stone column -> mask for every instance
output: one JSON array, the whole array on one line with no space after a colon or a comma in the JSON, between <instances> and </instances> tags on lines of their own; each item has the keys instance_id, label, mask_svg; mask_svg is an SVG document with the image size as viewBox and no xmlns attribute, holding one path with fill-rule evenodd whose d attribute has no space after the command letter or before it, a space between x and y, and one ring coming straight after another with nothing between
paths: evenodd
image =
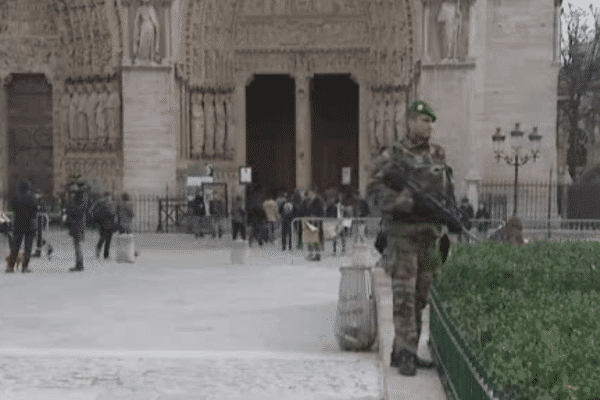
<instances>
[{"instance_id":1,"label":"stone column","mask_svg":"<svg viewBox=\"0 0 600 400\"><path fill-rule=\"evenodd\" d=\"M235 106L237 108L236 117L236 134L237 138L236 143L236 147L234 159L237 167L246 166L247 159L246 158L247 147L246 126L246 91L248 86L255 77L251 75L249 76L245 76L237 80L234 92L232 96L236 97Z\"/></svg>"},{"instance_id":2,"label":"stone column","mask_svg":"<svg viewBox=\"0 0 600 400\"><path fill-rule=\"evenodd\" d=\"M296 85L295 91L296 95L296 188L303 190L307 190L311 189L312 180L311 145L310 101L309 96L309 88L310 76L305 74L300 74L295 77Z\"/></svg>"},{"instance_id":3,"label":"stone column","mask_svg":"<svg viewBox=\"0 0 600 400\"><path fill-rule=\"evenodd\" d=\"M468 50L468 58L472 58L476 57L475 46L475 39L478 33L477 30L477 7L472 3L469 11L470 15L469 22L469 37L467 42Z\"/></svg>"},{"instance_id":4,"label":"stone column","mask_svg":"<svg viewBox=\"0 0 600 400\"><path fill-rule=\"evenodd\" d=\"M0 192L6 196L8 195L9 164L8 159L8 97L7 86L10 81L10 75L6 76L0 76ZM2 201L0 201L0 206L3 211L4 209L4 205Z\"/></svg>"},{"instance_id":5,"label":"stone column","mask_svg":"<svg viewBox=\"0 0 600 400\"><path fill-rule=\"evenodd\" d=\"M554 44L553 65L560 66L560 60L561 38L561 6L562 0L555 0L554 5L555 9L554 16L554 36L553 40Z\"/></svg>"},{"instance_id":6,"label":"stone column","mask_svg":"<svg viewBox=\"0 0 600 400\"><path fill-rule=\"evenodd\" d=\"M363 197L366 193L366 189L369 182L371 158L371 152L369 140L368 123L368 114L369 102L367 98L369 91L362 79L355 80L359 87L359 141L358 178L358 189Z\"/></svg>"},{"instance_id":7,"label":"stone column","mask_svg":"<svg viewBox=\"0 0 600 400\"><path fill-rule=\"evenodd\" d=\"M423 31L422 35L423 39L423 60L425 64L431 61L429 46L430 12L430 6L429 2L424 1L423 4Z\"/></svg>"},{"instance_id":8,"label":"stone column","mask_svg":"<svg viewBox=\"0 0 600 400\"><path fill-rule=\"evenodd\" d=\"M129 4L122 4L124 5L120 8L121 14L122 40L123 40L122 47L123 45L122 59L122 65L131 65L130 40L129 18L130 6Z\"/></svg>"},{"instance_id":9,"label":"stone column","mask_svg":"<svg viewBox=\"0 0 600 400\"><path fill-rule=\"evenodd\" d=\"M123 135L124 189L134 193L147 194L163 193L167 185L172 188L176 187L177 149L176 119L180 117L177 108L172 106L171 102L176 100L177 96L171 89L173 85L171 72L169 67L161 66L124 68L122 84L123 102Z\"/></svg>"}]
</instances>

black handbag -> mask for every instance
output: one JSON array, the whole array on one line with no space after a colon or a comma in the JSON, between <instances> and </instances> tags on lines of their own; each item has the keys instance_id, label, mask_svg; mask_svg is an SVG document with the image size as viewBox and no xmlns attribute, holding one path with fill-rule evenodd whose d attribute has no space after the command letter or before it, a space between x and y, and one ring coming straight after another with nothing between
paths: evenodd
<instances>
[{"instance_id":1,"label":"black handbag","mask_svg":"<svg viewBox=\"0 0 600 400\"><path fill-rule=\"evenodd\" d=\"M380 230L376 238L375 243L375 247L380 254L383 254L384 251L387 246L387 234L381 230Z\"/></svg>"}]
</instances>

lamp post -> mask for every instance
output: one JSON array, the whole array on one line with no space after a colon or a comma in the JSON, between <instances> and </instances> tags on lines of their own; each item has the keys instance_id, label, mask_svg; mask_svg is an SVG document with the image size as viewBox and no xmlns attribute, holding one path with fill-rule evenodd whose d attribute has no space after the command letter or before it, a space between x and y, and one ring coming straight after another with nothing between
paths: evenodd
<instances>
[{"instance_id":1,"label":"lamp post","mask_svg":"<svg viewBox=\"0 0 600 400\"><path fill-rule=\"evenodd\" d=\"M502 158L509 165L515 167L514 192L514 205L513 216L516 216L518 203L518 171L519 167L525 165L530 158L530 156L526 150L523 155L524 136L525 132L519 129L519 123L515 123L515 128L511 132L510 146L512 149L511 153L505 155L504 147L505 137L501 132L501 127L497 128L495 133L492 137L494 149L495 157L498 163ZM531 134L527 135L532 146L531 151L531 158L535 161L539 157L540 149L539 148L542 136L537 132L538 127L534 127Z\"/></svg>"}]
</instances>

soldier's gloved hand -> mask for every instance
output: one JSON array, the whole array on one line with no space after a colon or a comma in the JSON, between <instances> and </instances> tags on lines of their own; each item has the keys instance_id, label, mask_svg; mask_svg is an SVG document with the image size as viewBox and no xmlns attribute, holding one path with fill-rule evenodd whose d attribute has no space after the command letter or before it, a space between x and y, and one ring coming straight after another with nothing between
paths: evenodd
<instances>
[{"instance_id":1,"label":"soldier's gloved hand","mask_svg":"<svg viewBox=\"0 0 600 400\"><path fill-rule=\"evenodd\" d=\"M392 207L392 211L407 213L412 213L414 209L415 203L412 192L408 188L404 188L400 193L396 199Z\"/></svg>"}]
</instances>

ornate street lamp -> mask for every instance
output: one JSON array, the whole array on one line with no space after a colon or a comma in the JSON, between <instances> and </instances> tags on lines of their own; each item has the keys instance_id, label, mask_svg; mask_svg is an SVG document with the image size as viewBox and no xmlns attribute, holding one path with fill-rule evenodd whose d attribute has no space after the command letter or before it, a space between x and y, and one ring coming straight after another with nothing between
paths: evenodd
<instances>
[{"instance_id":1,"label":"ornate street lamp","mask_svg":"<svg viewBox=\"0 0 600 400\"><path fill-rule=\"evenodd\" d=\"M513 216L516 216L518 205L518 168L528 162L530 156L526 153L522 155L521 150L524 145L524 136L525 132L519 129L520 124L516 123L514 128L510 134L510 146L513 151L509 154L505 154L504 148L505 136L501 134L501 127L496 128L496 133L492 135L494 154L498 163L503 158L507 164L515 167L514 192L514 205ZM538 157L539 159L540 147L542 137L538 132L538 128L534 126L532 133L528 137L532 147L530 150L534 163Z\"/></svg>"}]
</instances>

